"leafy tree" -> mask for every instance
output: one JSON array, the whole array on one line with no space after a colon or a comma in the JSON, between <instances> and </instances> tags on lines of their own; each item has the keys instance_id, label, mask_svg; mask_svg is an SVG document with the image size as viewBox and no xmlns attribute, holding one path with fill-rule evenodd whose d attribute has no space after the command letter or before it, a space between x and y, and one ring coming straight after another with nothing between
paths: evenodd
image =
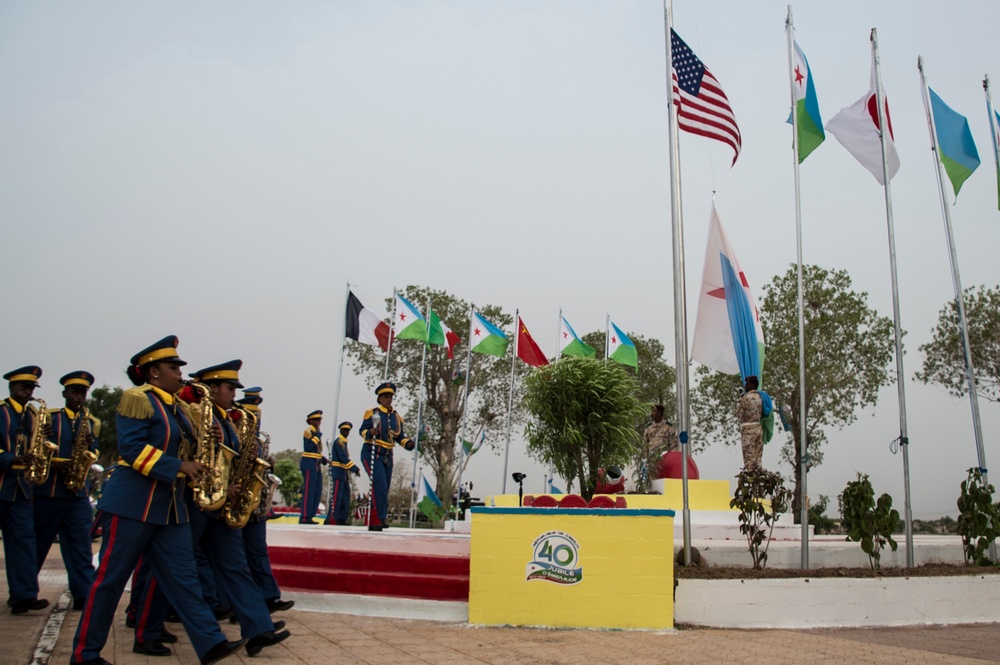
<instances>
[{"instance_id":1,"label":"leafy tree","mask_svg":"<svg viewBox=\"0 0 1000 665\"><path fill-rule=\"evenodd\" d=\"M107 470L116 462L118 456L117 443L116 415L118 406L124 391L123 387L111 387L106 384L91 390L88 397L87 407L93 416L99 419L101 423L97 444L99 452L98 462Z\"/></svg>"},{"instance_id":2,"label":"leafy tree","mask_svg":"<svg viewBox=\"0 0 1000 665\"><path fill-rule=\"evenodd\" d=\"M638 370L625 366L625 370L635 378L638 387L637 395L640 400L649 404L664 404L667 415L676 411L675 389L676 375L674 367L666 362L664 344L656 338L648 338L629 331L625 332L636 346ZM582 340L596 350L596 358L601 359L605 358L605 331L594 331L583 336ZM673 418L667 419L676 422Z\"/></svg>"},{"instance_id":3,"label":"leafy tree","mask_svg":"<svg viewBox=\"0 0 1000 665\"><path fill-rule=\"evenodd\" d=\"M500 435L506 425L506 418L496 417L507 412L510 384L510 356L500 358L476 353L472 354L468 405L465 401L465 381L470 375L465 365L471 304L446 292L417 286L410 286L400 292L406 299L423 310L429 300L433 310L446 325L462 338L462 344L455 348L455 359L448 358L444 346L430 346L427 351L423 390L425 397L423 419L428 429L421 433L419 455L433 471L436 479L435 491L447 508L450 504L456 483L456 449L463 416L469 406L467 428L474 434L482 424L486 426L488 447L503 439ZM420 376L423 345L416 340L397 340L392 347L389 376L397 385L396 407L405 417L407 436L416 435ZM372 389L385 379L385 355L379 348L358 344L349 344L346 349L356 368ZM490 305L477 305L476 311L503 330L512 329L513 318L498 307ZM523 363L517 363L518 381L529 371ZM391 312L392 299L387 299L387 306ZM515 404L515 421L519 407Z\"/></svg>"},{"instance_id":4,"label":"leafy tree","mask_svg":"<svg viewBox=\"0 0 1000 665\"><path fill-rule=\"evenodd\" d=\"M892 319L881 316L867 305L867 293L852 291L848 272L803 265L803 286L806 351L806 428L808 463L817 467L823 460L822 448L828 428L843 428L856 420L858 409L876 404L880 388L890 384L895 377L890 370L894 346ZM800 515L801 450L800 441L798 318L797 311L797 268L793 266L783 275L777 277L765 287L760 313L767 349L761 388L769 393L788 418L792 435L782 447L781 459L793 465L795 485L792 508L797 520ZM696 373L698 384L692 400L692 411L700 433L710 440L734 444L739 442L739 425L734 415L740 377L720 374L701 366Z\"/></svg>"},{"instance_id":5,"label":"leafy tree","mask_svg":"<svg viewBox=\"0 0 1000 665\"><path fill-rule=\"evenodd\" d=\"M638 398L636 380L619 364L591 358L567 358L533 372L526 378L524 404L534 418L527 424L528 452L535 458L554 467L563 478L579 480L582 495L589 501L595 490L599 468L614 464L624 466L630 459L640 439L636 426L647 413L647 405Z\"/></svg>"},{"instance_id":6,"label":"leafy tree","mask_svg":"<svg viewBox=\"0 0 1000 665\"><path fill-rule=\"evenodd\" d=\"M972 361L976 372L977 393L981 397L993 402L1000 402L1000 286L992 288L979 286L966 289L964 293L964 302ZM953 395L962 397L968 394L962 340L959 330L957 300L951 300L940 311L937 325L933 330L932 341L918 347L924 354L923 369L915 374L923 383L936 383Z\"/></svg>"},{"instance_id":7,"label":"leafy tree","mask_svg":"<svg viewBox=\"0 0 1000 665\"><path fill-rule=\"evenodd\" d=\"M819 500L810 504L808 509L809 519L809 524L813 526L816 534L832 533L836 526L836 522L825 514L829 506L830 497L826 495L820 495Z\"/></svg>"},{"instance_id":8,"label":"leafy tree","mask_svg":"<svg viewBox=\"0 0 1000 665\"><path fill-rule=\"evenodd\" d=\"M299 465L300 452L295 450L283 450L274 454L275 462L274 473L283 483L277 488L286 506L291 507L300 505L302 484L303 480Z\"/></svg>"},{"instance_id":9,"label":"leafy tree","mask_svg":"<svg viewBox=\"0 0 1000 665\"><path fill-rule=\"evenodd\" d=\"M638 382L637 398L648 405L663 404L665 409L665 419L674 425L677 421L675 392L676 374L674 367L665 361L663 343L654 338L647 338L632 332L626 332L636 348L638 369L622 366ZM632 464L635 470L635 490L643 492L648 491L652 475L646 470L655 469L662 451L649 451L640 442L633 452ZM598 359L604 358L606 349L605 331L594 331L583 336L583 341L594 348ZM651 421L648 417L635 424L640 437Z\"/></svg>"}]
</instances>

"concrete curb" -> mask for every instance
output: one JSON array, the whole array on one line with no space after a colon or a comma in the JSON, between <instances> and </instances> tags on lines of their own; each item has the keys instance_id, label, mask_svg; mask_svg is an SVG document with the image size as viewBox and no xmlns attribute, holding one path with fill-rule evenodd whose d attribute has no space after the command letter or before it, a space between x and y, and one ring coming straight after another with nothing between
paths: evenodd
<instances>
[{"instance_id":1,"label":"concrete curb","mask_svg":"<svg viewBox=\"0 0 1000 665\"><path fill-rule=\"evenodd\" d=\"M992 623L1000 621L1000 574L951 577L930 577L863 579L806 578L723 580L680 579L676 588L675 623L718 628L810 628Z\"/></svg>"}]
</instances>

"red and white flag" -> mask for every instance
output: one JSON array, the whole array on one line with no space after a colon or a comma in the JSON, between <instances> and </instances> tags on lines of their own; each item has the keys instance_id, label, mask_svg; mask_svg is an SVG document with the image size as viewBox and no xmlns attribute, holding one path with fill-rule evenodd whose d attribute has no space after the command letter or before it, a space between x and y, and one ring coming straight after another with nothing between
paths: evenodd
<instances>
[{"instance_id":1,"label":"red and white flag","mask_svg":"<svg viewBox=\"0 0 1000 665\"><path fill-rule=\"evenodd\" d=\"M865 168L869 170L881 185L885 185L877 98L875 64L873 58L869 92L852 105L843 109L827 122L826 128ZM883 89L884 114L888 127L887 142L887 152L888 178L890 181L899 170L900 162L894 143L891 119L889 113L888 102Z\"/></svg>"},{"instance_id":2,"label":"red and white flag","mask_svg":"<svg viewBox=\"0 0 1000 665\"><path fill-rule=\"evenodd\" d=\"M390 330L388 324L372 311L364 307L357 297L349 291L346 313L345 333L348 338L367 345L378 346L384 351L388 349Z\"/></svg>"},{"instance_id":3,"label":"red and white flag","mask_svg":"<svg viewBox=\"0 0 1000 665\"><path fill-rule=\"evenodd\" d=\"M734 150L733 165L741 152L741 135L729 102L719 82L682 39L671 28L671 48L673 91L673 101L677 109L679 129L723 142Z\"/></svg>"}]
</instances>

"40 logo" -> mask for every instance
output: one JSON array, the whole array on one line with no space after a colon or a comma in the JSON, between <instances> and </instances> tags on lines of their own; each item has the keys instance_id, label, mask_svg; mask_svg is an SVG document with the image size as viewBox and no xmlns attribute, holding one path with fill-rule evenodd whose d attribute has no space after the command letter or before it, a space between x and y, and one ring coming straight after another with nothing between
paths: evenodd
<instances>
[{"instance_id":1,"label":"40 logo","mask_svg":"<svg viewBox=\"0 0 1000 665\"><path fill-rule=\"evenodd\" d=\"M527 566L526 581L544 580L563 585L573 585L582 581L583 575L583 569L580 564L579 551L579 545L571 535L561 531L549 531L539 536L533 543L533 559Z\"/></svg>"}]
</instances>

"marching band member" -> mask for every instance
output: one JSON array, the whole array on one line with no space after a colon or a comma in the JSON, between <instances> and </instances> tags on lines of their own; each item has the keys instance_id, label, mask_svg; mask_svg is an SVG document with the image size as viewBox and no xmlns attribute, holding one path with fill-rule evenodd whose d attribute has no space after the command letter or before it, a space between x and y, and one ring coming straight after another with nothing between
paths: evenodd
<instances>
[{"instance_id":1,"label":"marching band member","mask_svg":"<svg viewBox=\"0 0 1000 665\"><path fill-rule=\"evenodd\" d=\"M379 385L374 392L377 396L378 406L365 412L363 421L359 432L364 440L362 451L362 461L372 483L372 509L369 513L369 531L380 531L387 527L387 502L393 467L393 451L396 444L403 446L406 450L414 450L415 443L403 434L403 418L391 407L396 388L395 383L387 382Z\"/></svg>"},{"instance_id":2,"label":"marching band member","mask_svg":"<svg viewBox=\"0 0 1000 665\"><path fill-rule=\"evenodd\" d=\"M356 475L360 475L360 470L350 458L347 439L353 426L350 422L344 421L338 427L340 434L333 443L329 468L331 486L330 497L330 506L326 524L346 525L350 524L349 513L351 498L351 489L347 473L350 472Z\"/></svg>"},{"instance_id":3,"label":"marching band member","mask_svg":"<svg viewBox=\"0 0 1000 665\"><path fill-rule=\"evenodd\" d=\"M212 566L220 595L225 597L239 621L242 635L248 639L246 646L247 654L255 657L264 647L273 646L291 636L288 630L275 631L275 624L271 621L269 608L249 569L242 529L230 528L222 517L222 509L200 510L194 495L190 488L185 497L192 515L193 541L201 546ZM229 362L205 368L192 375L195 380L208 386L210 394L200 398L212 401L213 427L223 433L221 444L240 454L257 455L257 449L241 451L237 433L227 411L233 407L236 390L243 387L239 380L238 372L243 361L235 360ZM226 491L231 500L240 492L237 486L229 485Z\"/></svg>"},{"instance_id":4,"label":"marching band member","mask_svg":"<svg viewBox=\"0 0 1000 665\"><path fill-rule=\"evenodd\" d=\"M89 488L85 482L75 489L67 488L67 473L74 471L74 448L79 437L84 450L97 454L94 444L101 422L87 413L87 423L83 421L83 410L89 390L94 382L94 375L82 370L68 373L59 380L63 388L64 408L52 412L52 435L49 439L59 447L53 454L50 474L46 481L34 488L34 520L37 550L37 569L40 570L57 535L62 556L67 572L74 610L82 610L87 592L93 581L92 540L90 533L93 520L93 511L90 501ZM75 469L76 472L88 473L94 456L76 461L87 469Z\"/></svg>"},{"instance_id":5,"label":"marching band member","mask_svg":"<svg viewBox=\"0 0 1000 665\"><path fill-rule=\"evenodd\" d=\"M28 404L43 372L38 366L26 366L7 373L2 377L9 382L9 397L0 404L0 532L3 540L9 596L12 614L23 614L32 610L41 610L48 606L48 600L37 598L39 589L31 486L24 477L24 470L33 461L27 450L34 422L38 414L33 406Z\"/></svg>"},{"instance_id":6,"label":"marching band member","mask_svg":"<svg viewBox=\"0 0 1000 665\"><path fill-rule=\"evenodd\" d=\"M322 490L322 476L320 472L320 465L329 462L322 454L322 434L319 429L323 414L322 410L316 410L307 415L306 421L308 425L303 434L303 452L300 459L300 470L303 476L302 495L302 510L300 518L300 524L318 524L314 519L317 512Z\"/></svg>"},{"instance_id":7,"label":"marching band member","mask_svg":"<svg viewBox=\"0 0 1000 665\"><path fill-rule=\"evenodd\" d=\"M270 612L285 611L294 606L294 600L281 601L281 592L273 574L267 544L266 526L267 520L267 511L262 515L255 511L243 529L243 536L247 560L252 576L263 594ZM260 395L261 387L244 388L244 397L236 402L257 416L258 434L260 429L261 417L260 405L263 400ZM262 457L264 452L262 444L258 439L257 455Z\"/></svg>"},{"instance_id":8,"label":"marching band member","mask_svg":"<svg viewBox=\"0 0 1000 665\"><path fill-rule=\"evenodd\" d=\"M175 396L182 384L181 366L187 364L177 355L177 337L169 336L133 355L126 373L136 387L124 392L117 414L118 466L106 483L98 505L103 536L99 564L85 602L73 644L71 663L79 665L111 665L100 656L126 583L141 556L149 564L164 593L182 621L202 665L220 661L242 647L247 640L228 641L201 595L193 559L189 515L183 497L187 479L197 483L210 471L205 465L179 459L182 439L194 443L192 424Z\"/></svg>"}]
</instances>

